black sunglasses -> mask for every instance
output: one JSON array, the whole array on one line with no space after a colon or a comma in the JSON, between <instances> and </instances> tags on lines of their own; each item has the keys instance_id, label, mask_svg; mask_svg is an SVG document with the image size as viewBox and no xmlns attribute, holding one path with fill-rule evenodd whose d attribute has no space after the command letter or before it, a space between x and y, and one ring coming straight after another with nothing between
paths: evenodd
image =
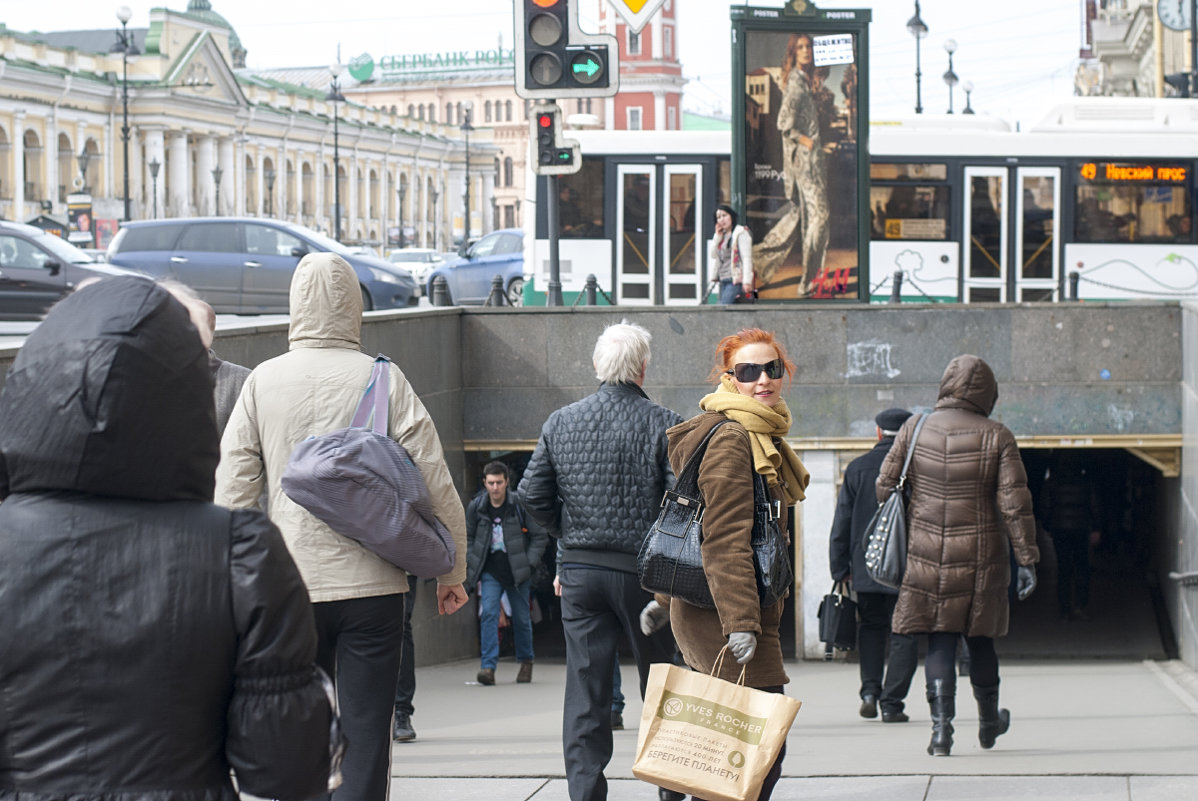
<instances>
[{"instance_id":1,"label":"black sunglasses","mask_svg":"<svg viewBox=\"0 0 1198 801\"><path fill-rule=\"evenodd\" d=\"M735 376L736 380L742 383L748 383L756 381L764 370L769 379L781 379L785 372L785 365L780 357L765 364L741 363L734 365L733 369L726 371L727 373Z\"/></svg>"}]
</instances>

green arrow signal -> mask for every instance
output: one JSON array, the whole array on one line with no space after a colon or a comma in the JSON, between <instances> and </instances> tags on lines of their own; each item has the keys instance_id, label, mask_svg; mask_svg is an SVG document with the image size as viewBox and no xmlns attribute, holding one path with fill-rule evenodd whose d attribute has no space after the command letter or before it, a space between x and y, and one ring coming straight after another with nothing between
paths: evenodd
<instances>
[{"instance_id":1,"label":"green arrow signal","mask_svg":"<svg viewBox=\"0 0 1198 801\"><path fill-rule=\"evenodd\" d=\"M593 77L601 68L598 62L593 59L588 58L584 63L573 63L572 68L574 73L584 72L589 77Z\"/></svg>"}]
</instances>

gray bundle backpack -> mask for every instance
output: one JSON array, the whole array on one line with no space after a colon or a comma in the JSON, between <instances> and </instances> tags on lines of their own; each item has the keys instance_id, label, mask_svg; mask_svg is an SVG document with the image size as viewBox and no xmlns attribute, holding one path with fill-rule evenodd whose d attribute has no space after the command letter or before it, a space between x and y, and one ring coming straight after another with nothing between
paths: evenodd
<instances>
[{"instance_id":1,"label":"gray bundle backpack","mask_svg":"<svg viewBox=\"0 0 1198 801\"><path fill-rule=\"evenodd\" d=\"M389 359L381 354L376 358L368 385L348 427L304 440L296 446L281 479L282 489L290 499L330 526L335 532L355 540L385 560L418 577L431 578L450 572L455 562L455 544L446 527L436 518L424 478L404 448L387 436L389 393Z\"/></svg>"}]
</instances>

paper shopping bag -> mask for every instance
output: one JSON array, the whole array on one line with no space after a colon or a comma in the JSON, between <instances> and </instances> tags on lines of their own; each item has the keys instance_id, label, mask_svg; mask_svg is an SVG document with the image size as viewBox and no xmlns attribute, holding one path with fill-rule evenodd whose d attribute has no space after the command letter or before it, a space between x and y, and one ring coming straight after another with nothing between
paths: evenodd
<instances>
[{"instance_id":1,"label":"paper shopping bag","mask_svg":"<svg viewBox=\"0 0 1198 801\"><path fill-rule=\"evenodd\" d=\"M758 795L765 776L778 756L801 702L781 694L764 692L669 664L656 663L651 666L638 735L636 757L632 770L635 777L661 787L711 801L752 801Z\"/></svg>"}]
</instances>

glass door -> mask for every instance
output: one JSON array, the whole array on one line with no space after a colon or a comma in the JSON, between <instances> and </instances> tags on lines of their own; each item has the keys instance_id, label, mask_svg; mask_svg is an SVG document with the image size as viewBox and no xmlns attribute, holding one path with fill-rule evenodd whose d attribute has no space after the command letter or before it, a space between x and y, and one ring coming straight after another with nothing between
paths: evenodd
<instances>
[{"instance_id":1,"label":"glass door","mask_svg":"<svg viewBox=\"0 0 1198 801\"><path fill-rule=\"evenodd\" d=\"M1015 235L1020 264L1015 279L1015 295L1012 299L1021 302L1052 302L1058 299L1060 270L1060 250L1055 234L1059 227L1060 203L1060 169L1019 167L1016 171L1015 220Z\"/></svg>"},{"instance_id":2,"label":"glass door","mask_svg":"<svg viewBox=\"0 0 1198 801\"><path fill-rule=\"evenodd\" d=\"M621 240L616 249L618 303L630 305L652 305L655 301L653 265L657 262L656 253L658 214L656 207L656 170L654 165L619 164L617 168L617 227Z\"/></svg>"},{"instance_id":3,"label":"glass door","mask_svg":"<svg viewBox=\"0 0 1198 801\"><path fill-rule=\"evenodd\" d=\"M707 213L701 198L702 165L671 165L664 166L664 177L668 199L667 208L663 209L663 229L668 232L664 241L664 263L666 267L664 275L664 303L692 305L697 303L703 288L701 284L703 261L706 255L706 243L701 240L702 223Z\"/></svg>"},{"instance_id":4,"label":"glass door","mask_svg":"<svg viewBox=\"0 0 1198 801\"><path fill-rule=\"evenodd\" d=\"M1000 302L1006 300L1008 252L1008 216L1007 211L1008 169L1004 167L966 167L964 172L968 198L964 210L963 270L964 274L963 293L965 302Z\"/></svg>"}]
</instances>

